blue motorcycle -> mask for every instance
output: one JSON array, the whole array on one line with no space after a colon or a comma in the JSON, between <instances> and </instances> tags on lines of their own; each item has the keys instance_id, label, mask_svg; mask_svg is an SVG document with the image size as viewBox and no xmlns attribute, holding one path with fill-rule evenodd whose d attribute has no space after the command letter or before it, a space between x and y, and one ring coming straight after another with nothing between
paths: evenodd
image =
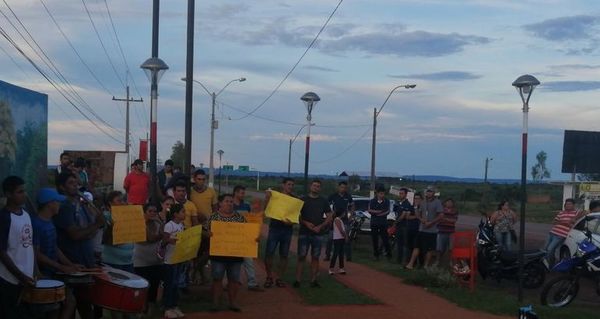
<instances>
[{"instance_id":1,"label":"blue motorcycle","mask_svg":"<svg viewBox=\"0 0 600 319\"><path fill-rule=\"evenodd\" d=\"M591 277L596 283L596 291L600 296L600 248L593 242L592 233L586 229L586 239L579 243L577 250L572 257L562 260L553 267L551 271L565 273L549 281L543 288L541 294L541 304L557 308L566 306L574 300L579 290L579 281L581 277ZM586 219L586 223L595 218L589 215Z\"/></svg>"}]
</instances>

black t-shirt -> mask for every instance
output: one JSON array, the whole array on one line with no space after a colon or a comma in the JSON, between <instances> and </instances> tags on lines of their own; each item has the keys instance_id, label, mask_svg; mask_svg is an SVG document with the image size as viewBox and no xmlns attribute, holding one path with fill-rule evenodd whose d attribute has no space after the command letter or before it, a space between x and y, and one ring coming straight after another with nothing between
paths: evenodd
<instances>
[{"instance_id":1,"label":"black t-shirt","mask_svg":"<svg viewBox=\"0 0 600 319\"><path fill-rule=\"evenodd\" d=\"M414 214L414 208L407 199L405 199L401 202L397 202L397 205L395 205L394 210L396 213L396 219L398 220L404 211L409 211L413 216ZM409 224L409 220L404 219L399 222L400 227L401 226L407 226L407 224ZM417 225L417 230L418 228L418 223ZM413 220L410 221L411 223Z\"/></svg>"},{"instance_id":2,"label":"black t-shirt","mask_svg":"<svg viewBox=\"0 0 600 319\"><path fill-rule=\"evenodd\" d=\"M331 205L333 205L333 210L335 213L340 212L347 212L349 207L353 202L352 196L345 192L342 196L337 192L329 196L328 200ZM343 214L340 218L345 224L348 220L348 214Z\"/></svg>"},{"instance_id":3,"label":"black t-shirt","mask_svg":"<svg viewBox=\"0 0 600 319\"><path fill-rule=\"evenodd\" d=\"M389 199L385 198L384 198L382 202L378 202L377 198L373 198L369 203L369 209L376 210L380 210L387 211L387 214L379 216L371 215L371 222L370 220L371 225L382 226L386 226L387 224L387 216L389 213L390 203Z\"/></svg>"},{"instance_id":4,"label":"black t-shirt","mask_svg":"<svg viewBox=\"0 0 600 319\"><path fill-rule=\"evenodd\" d=\"M300 216L300 220L308 221L316 226L322 224L324 220L324 214L332 212L331 211L328 201L324 198L320 196L315 198L309 196L305 196L301 199L304 201ZM310 234L314 233L301 223L299 234ZM329 231L329 227L322 227L320 234L324 234Z\"/></svg>"}]
</instances>

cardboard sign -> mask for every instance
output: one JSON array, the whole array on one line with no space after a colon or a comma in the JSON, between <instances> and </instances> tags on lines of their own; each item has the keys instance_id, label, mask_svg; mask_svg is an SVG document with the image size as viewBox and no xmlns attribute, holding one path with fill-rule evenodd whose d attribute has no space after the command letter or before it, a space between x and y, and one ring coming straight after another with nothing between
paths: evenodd
<instances>
[{"instance_id":1,"label":"cardboard sign","mask_svg":"<svg viewBox=\"0 0 600 319\"><path fill-rule=\"evenodd\" d=\"M170 261L171 265L172 264L180 263L186 261L196 258L201 243L202 225L196 225L181 232L177 234L177 239L174 251Z\"/></svg>"},{"instance_id":2,"label":"cardboard sign","mask_svg":"<svg viewBox=\"0 0 600 319\"><path fill-rule=\"evenodd\" d=\"M271 197L265 211L265 215L271 218L284 221L288 220L294 223L299 223L299 218L300 212L304 203L302 200L293 197L276 191L271 191Z\"/></svg>"},{"instance_id":3,"label":"cardboard sign","mask_svg":"<svg viewBox=\"0 0 600 319\"><path fill-rule=\"evenodd\" d=\"M126 205L122 206L115 206L111 207L111 213L113 224L112 244L116 245L119 244L141 242L146 241L146 227L143 212L143 207L140 205Z\"/></svg>"},{"instance_id":4,"label":"cardboard sign","mask_svg":"<svg viewBox=\"0 0 600 319\"><path fill-rule=\"evenodd\" d=\"M241 215L246 219L247 223L262 224L263 224L264 214L263 212L258 212L256 213L252 212L248 212Z\"/></svg>"},{"instance_id":5,"label":"cardboard sign","mask_svg":"<svg viewBox=\"0 0 600 319\"><path fill-rule=\"evenodd\" d=\"M211 228L212 236L210 242L210 256L217 256L242 257L249 257L256 258L258 254L258 243L256 240L261 226L260 224L250 223L224 222L214 221L211 224Z\"/></svg>"}]
</instances>

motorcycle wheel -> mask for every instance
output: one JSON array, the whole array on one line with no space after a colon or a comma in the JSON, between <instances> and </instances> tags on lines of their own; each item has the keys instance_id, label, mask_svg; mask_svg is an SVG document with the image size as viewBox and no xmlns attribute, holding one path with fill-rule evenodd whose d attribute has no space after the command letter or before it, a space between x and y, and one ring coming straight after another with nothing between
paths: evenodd
<instances>
[{"instance_id":1,"label":"motorcycle wheel","mask_svg":"<svg viewBox=\"0 0 600 319\"><path fill-rule=\"evenodd\" d=\"M523 287L529 289L533 289L538 288L542 286L545 280L546 269L544 265L540 263L532 263L525 266L524 272L524 276Z\"/></svg>"},{"instance_id":2,"label":"motorcycle wheel","mask_svg":"<svg viewBox=\"0 0 600 319\"><path fill-rule=\"evenodd\" d=\"M351 229L349 233L349 237L351 241L354 241L357 237L357 232L358 234L357 230L353 229Z\"/></svg>"},{"instance_id":3,"label":"motorcycle wheel","mask_svg":"<svg viewBox=\"0 0 600 319\"><path fill-rule=\"evenodd\" d=\"M564 307L571 303L575 298L579 289L579 284L576 276L568 275L563 275L553 279L546 284L542 290L541 297L541 303L550 307L557 308Z\"/></svg>"}]
</instances>

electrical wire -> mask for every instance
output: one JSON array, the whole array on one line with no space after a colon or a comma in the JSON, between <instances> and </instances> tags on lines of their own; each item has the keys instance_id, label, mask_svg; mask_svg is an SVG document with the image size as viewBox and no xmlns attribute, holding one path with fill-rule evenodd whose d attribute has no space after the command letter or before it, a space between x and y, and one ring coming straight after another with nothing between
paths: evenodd
<instances>
[{"instance_id":1,"label":"electrical wire","mask_svg":"<svg viewBox=\"0 0 600 319\"><path fill-rule=\"evenodd\" d=\"M105 125L119 134L121 132L111 125L98 115L94 110L78 93L75 89L41 47L7 2L3 0L4 3L15 19L23 29L24 31L35 45L36 49L33 46L19 29L5 13L1 9L0 12L31 49L38 57L68 89L61 88L66 91L60 93L68 95L71 98L78 101L85 108L96 118Z\"/></svg>"},{"instance_id":2,"label":"electrical wire","mask_svg":"<svg viewBox=\"0 0 600 319\"><path fill-rule=\"evenodd\" d=\"M344 0L340 0L325 22L316 35L310 43L306 49L297 61L292 67L269 95L258 105L251 111L239 118L230 120L241 120L246 118L252 115L262 107L263 107L279 89L288 78L294 71L309 51L314 45L321 34L325 29Z\"/></svg>"},{"instance_id":3,"label":"electrical wire","mask_svg":"<svg viewBox=\"0 0 600 319\"><path fill-rule=\"evenodd\" d=\"M312 161L312 163L319 164L328 162L336 159L340 157L350 150L351 149L367 135L372 129L373 128L368 128L363 134L350 145L343 150L339 153L331 157L324 160Z\"/></svg>"},{"instance_id":4,"label":"electrical wire","mask_svg":"<svg viewBox=\"0 0 600 319\"><path fill-rule=\"evenodd\" d=\"M71 105L85 118L92 124L100 131L110 138L119 143L124 144L123 142L113 136L101 127L78 107L58 86L39 66L36 62L32 60L12 38L4 29L4 28L0 26L0 34L33 66Z\"/></svg>"}]
</instances>

